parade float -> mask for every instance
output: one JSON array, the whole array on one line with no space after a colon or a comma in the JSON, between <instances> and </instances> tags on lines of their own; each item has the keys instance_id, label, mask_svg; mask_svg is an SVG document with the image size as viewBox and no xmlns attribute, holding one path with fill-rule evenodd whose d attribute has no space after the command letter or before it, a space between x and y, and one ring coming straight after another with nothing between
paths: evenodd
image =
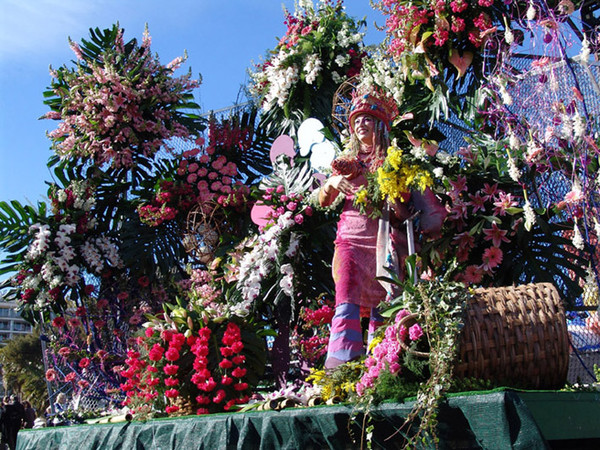
<instances>
[{"instance_id":1,"label":"parade float","mask_svg":"<svg viewBox=\"0 0 600 450\"><path fill-rule=\"evenodd\" d=\"M148 29L138 43L118 27L91 30L89 39L70 43L77 60L52 71L45 118L57 121L57 128L48 134L53 152L47 203L0 202L0 242L7 253L0 270L14 275L3 287L21 315L41 329L49 397L47 428L19 433L18 448L55 448L77 441L82 447L205 448L329 448L376 447L540 448L598 443L599 395L595 389L600 333L598 309L598 75L594 1L399 1L373 1L386 17L386 40L377 48L363 46L362 23L346 15L341 1L301 2L285 16L286 32L262 62L250 68L249 105L233 108L223 115L199 115L192 94L199 83L188 75L175 76L183 57L164 65L151 53ZM339 204L321 208L315 196L335 157L343 153L352 92L360 86L380 91L400 109L390 133L393 141L381 170L354 199L371 210L408 190L428 188L443 205L445 220L438 235L425 237L418 215L405 224L410 250L401 267L388 268L380 278L395 293L379 305L385 321L364 357L327 371L323 367L334 304L331 264ZM68 406L54 404L59 393L68 394Z\"/></svg>"}]
</instances>

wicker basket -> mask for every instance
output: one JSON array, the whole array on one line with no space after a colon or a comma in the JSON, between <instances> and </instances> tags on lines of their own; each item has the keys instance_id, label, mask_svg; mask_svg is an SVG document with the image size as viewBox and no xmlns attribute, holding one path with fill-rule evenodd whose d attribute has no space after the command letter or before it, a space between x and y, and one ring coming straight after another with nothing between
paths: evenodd
<instances>
[{"instance_id":1,"label":"wicker basket","mask_svg":"<svg viewBox=\"0 0 600 450\"><path fill-rule=\"evenodd\" d=\"M459 352L459 362L455 367L455 375L459 377L471 377L493 381L499 385L510 386L532 389L553 389L563 387L567 379L569 355L569 343L565 315L560 297L555 287L550 283L537 283L511 287L477 289L466 310L465 325L461 336Z\"/></svg>"},{"instance_id":2,"label":"wicker basket","mask_svg":"<svg viewBox=\"0 0 600 450\"><path fill-rule=\"evenodd\" d=\"M567 379L569 356L569 342L564 310L557 289L550 283L537 283L513 287L483 288L477 289L467 305L464 324L459 343L459 359L454 369L454 375L460 378L472 377L478 379L489 380L500 386L507 386L531 389L553 389L563 387ZM412 314L405 317L399 322L408 327L417 320L417 316ZM405 350L413 352L416 356L427 357L427 353L412 351L398 338L400 344Z\"/></svg>"}]
</instances>

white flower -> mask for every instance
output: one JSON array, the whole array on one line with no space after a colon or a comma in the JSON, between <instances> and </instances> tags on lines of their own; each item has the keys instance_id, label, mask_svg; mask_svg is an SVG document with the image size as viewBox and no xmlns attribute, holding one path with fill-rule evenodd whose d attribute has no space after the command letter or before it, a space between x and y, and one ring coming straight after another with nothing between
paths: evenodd
<instances>
[{"instance_id":1,"label":"white flower","mask_svg":"<svg viewBox=\"0 0 600 450\"><path fill-rule=\"evenodd\" d=\"M576 58L579 62L581 64L587 65L589 61L590 55L590 48L589 41L584 36L584 40L582 42L581 50L579 54Z\"/></svg>"},{"instance_id":2,"label":"white flower","mask_svg":"<svg viewBox=\"0 0 600 450\"><path fill-rule=\"evenodd\" d=\"M350 55L349 54L341 55L341 54L336 56L335 62L339 67L343 67L349 63L350 59Z\"/></svg>"},{"instance_id":3,"label":"white flower","mask_svg":"<svg viewBox=\"0 0 600 450\"><path fill-rule=\"evenodd\" d=\"M516 135L511 129L509 136L509 147L513 150L519 150L521 145L520 139L519 139Z\"/></svg>"},{"instance_id":4,"label":"white flower","mask_svg":"<svg viewBox=\"0 0 600 450\"><path fill-rule=\"evenodd\" d=\"M542 148L534 139L530 139L527 143L527 149L526 160L531 163L537 161L539 156L541 153L543 149Z\"/></svg>"},{"instance_id":5,"label":"white flower","mask_svg":"<svg viewBox=\"0 0 600 450\"><path fill-rule=\"evenodd\" d=\"M280 281L279 285L284 293L286 295L291 297L293 294L293 286L292 275L285 275Z\"/></svg>"},{"instance_id":6,"label":"white flower","mask_svg":"<svg viewBox=\"0 0 600 450\"><path fill-rule=\"evenodd\" d=\"M505 105L509 106L513 104L513 100L511 95L509 93L504 85L499 86L499 92L501 96L504 105Z\"/></svg>"},{"instance_id":7,"label":"white flower","mask_svg":"<svg viewBox=\"0 0 600 450\"><path fill-rule=\"evenodd\" d=\"M575 220L574 229L574 234L572 240L573 246L579 250L583 250L584 248L584 241L578 226L577 221L578 220Z\"/></svg>"},{"instance_id":8,"label":"white flower","mask_svg":"<svg viewBox=\"0 0 600 450\"><path fill-rule=\"evenodd\" d=\"M308 57L304 67L305 76L305 80L307 84L312 84L316 80L318 75L321 70L321 61L316 54L313 54Z\"/></svg>"},{"instance_id":9,"label":"white flower","mask_svg":"<svg viewBox=\"0 0 600 450\"><path fill-rule=\"evenodd\" d=\"M511 29L510 28L506 28L504 37L505 41L508 45L511 45L514 41L514 35Z\"/></svg>"},{"instance_id":10,"label":"white flower","mask_svg":"<svg viewBox=\"0 0 600 450\"><path fill-rule=\"evenodd\" d=\"M520 176L520 172L514 160L510 154L508 156L508 162L507 160L509 175L513 181L518 182L519 182Z\"/></svg>"},{"instance_id":11,"label":"white flower","mask_svg":"<svg viewBox=\"0 0 600 450\"><path fill-rule=\"evenodd\" d=\"M300 245L300 239L298 233L292 233L290 238L290 242L287 250L285 253L286 256L291 258L295 256L296 255Z\"/></svg>"},{"instance_id":12,"label":"white flower","mask_svg":"<svg viewBox=\"0 0 600 450\"><path fill-rule=\"evenodd\" d=\"M433 173L436 178L442 178L444 172L442 167L437 167L433 169Z\"/></svg>"},{"instance_id":13,"label":"white flower","mask_svg":"<svg viewBox=\"0 0 600 450\"><path fill-rule=\"evenodd\" d=\"M312 0L298 0L298 7L307 10L313 10L314 8L314 6Z\"/></svg>"},{"instance_id":14,"label":"white flower","mask_svg":"<svg viewBox=\"0 0 600 450\"><path fill-rule=\"evenodd\" d=\"M575 114L573 117L573 130L574 136L576 139L580 139L585 135L586 129L586 122L583 116L579 114Z\"/></svg>"},{"instance_id":15,"label":"white flower","mask_svg":"<svg viewBox=\"0 0 600 450\"><path fill-rule=\"evenodd\" d=\"M280 270L281 273L287 275L293 275L294 270L293 269L292 265L288 263L281 265Z\"/></svg>"},{"instance_id":16,"label":"white flower","mask_svg":"<svg viewBox=\"0 0 600 450\"><path fill-rule=\"evenodd\" d=\"M571 139L573 136L573 122L570 116L564 113L561 117L562 125L561 132L561 136L565 139Z\"/></svg>"},{"instance_id":17,"label":"white flower","mask_svg":"<svg viewBox=\"0 0 600 450\"><path fill-rule=\"evenodd\" d=\"M527 18L529 21L533 21L535 19L537 12L536 8L534 6L533 1L531 1L527 10L526 14Z\"/></svg>"},{"instance_id":18,"label":"white flower","mask_svg":"<svg viewBox=\"0 0 600 450\"><path fill-rule=\"evenodd\" d=\"M420 160L425 160L427 159L427 155L423 147L421 146L413 146L410 152L416 158Z\"/></svg>"},{"instance_id":19,"label":"white flower","mask_svg":"<svg viewBox=\"0 0 600 450\"><path fill-rule=\"evenodd\" d=\"M536 214L534 210L529 201L528 199L523 206L525 218L525 227L527 230L531 230L532 226L536 223Z\"/></svg>"}]
</instances>

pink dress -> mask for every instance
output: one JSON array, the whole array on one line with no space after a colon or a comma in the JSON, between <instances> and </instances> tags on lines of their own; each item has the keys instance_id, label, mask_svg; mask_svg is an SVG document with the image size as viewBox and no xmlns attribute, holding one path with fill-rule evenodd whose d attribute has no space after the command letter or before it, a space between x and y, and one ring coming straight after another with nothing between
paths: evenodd
<instances>
[{"instance_id":1,"label":"pink dress","mask_svg":"<svg viewBox=\"0 0 600 450\"><path fill-rule=\"evenodd\" d=\"M332 266L332 273L336 291L336 305L347 303L355 304L365 308L374 308L385 298L386 292L382 285L375 279L377 268L376 248L377 242L378 220L361 213L353 204L354 195L347 195L337 227L334 256ZM357 186L366 184L366 177L361 173L355 178L348 181Z\"/></svg>"},{"instance_id":2,"label":"pink dress","mask_svg":"<svg viewBox=\"0 0 600 450\"><path fill-rule=\"evenodd\" d=\"M375 279L376 273L376 252L378 221L360 213L353 205L353 196L347 196L338 225L335 243L335 249L332 267L332 272L336 290L336 305L347 303L356 304L363 307L370 308L376 307L386 296L386 292L382 285Z\"/></svg>"}]
</instances>

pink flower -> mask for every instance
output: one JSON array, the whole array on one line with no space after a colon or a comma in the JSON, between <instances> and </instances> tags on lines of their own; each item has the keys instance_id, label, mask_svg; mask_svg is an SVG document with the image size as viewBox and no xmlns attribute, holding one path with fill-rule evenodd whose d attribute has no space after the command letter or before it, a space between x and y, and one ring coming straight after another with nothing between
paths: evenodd
<instances>
[{"instance_id":1,"label":"pink flower","mask_svg":"<svg viewBox=\"0 0 600 450\"><path fill-rule=\"evenodd\" d=\"M419 324L413 324L409 329L409 336L410 340L415 341L419 339L419 338L423 336L423 332L422 329Z\"/></svg>"},{"instance_id":2,"label":"pink flower","mask_svg":"<svg viewBox=\"0 0 600 450\"><path fill-rule=\"evenodd\" d=\"M79 380L77 383L80 388L83 389L87 388L89 386L89 382L86 380Z\"/></svg>"},{"instance_id":3,"label":"pink flower","mask_svg":"<svg viewBox=\"0 0 600 450\"><path fill-rule=\"evenodd\" d=\"M502 242L510 242L510 240L506 237L507 231L499 228L495 222L492 223L492 228L483 229L484 236L484 240L491 241L495 247L500 247Z\"/></svg>"},{"instance_id":4,"label":"pink flower","mask_svg":"<svg viewBox=\"0 0 600 450\"><path fill-rule=\"evenodd\" d=\"M478 266L474 265L469 265L466 269L464 275L464 281L469 284L477 284L481 282L483 276L483 272Z\"/></svg>"},{"instance_id":5,"label":"pink flower","mask_svg":"<svg viewBox=\"0 0 600 450\"><path fill-rule=\"evenodd\" d=\"M497 215L504 216L508 208L514 207L518 204L510 193L500 192L498 201L494 202L495 209L493 214Z\"/></svg>"},{"instance_id":6,"label":"pink flower","mask_svg":"<svg viewBox=\"0 0 600 450\"><path fill-rule=\"evenodd\" d=\"M62 347L58 350L58 354L62 357L67 357L70 355L71 351L69 347Z\"/></svg>"},{"instance_id":7,"label":"pink flower","mask_svg":"<svg viewBox=\"0 0 600 450\"><path fill-rule=\"evenodd\" d=\"M50 382L55 381L57 377L57 373L55 369L48 369L45 374L46 380L48 380Z\"/></svg>"},{"instance_id":8,"label":"pink flower","mask_svg":"<svg viewBox=\"0 0 600 450\"><path fill-rule=\"evenodd\" d=\"M483 270L488 271L498 266L502 262L503 256L503 252L497 247L492 247L485 250L482 257L483 261Z\"/></svg>"},{"instance_id":9,"label":"pink flower","mask_svg":"<svg viewBox=\"0 0 600 450\"><path fill-rule=\"evenodd\" d=\"M166 413L169 414L176 412L180 409L178 406L174 405L170 405L166 407L165 410Z\"/></svg>"},{"instance_id":10,"label":"pink flower","mask_svg":"<svg viewBox=\"0 0 600 450\"><path fill-rule=\"evenodd\" d=\"M75 380L77 376L78 375L74 372L71 372L65 376L65 381L67 382L71 382Z\"/></svg>"}]
</instances>

